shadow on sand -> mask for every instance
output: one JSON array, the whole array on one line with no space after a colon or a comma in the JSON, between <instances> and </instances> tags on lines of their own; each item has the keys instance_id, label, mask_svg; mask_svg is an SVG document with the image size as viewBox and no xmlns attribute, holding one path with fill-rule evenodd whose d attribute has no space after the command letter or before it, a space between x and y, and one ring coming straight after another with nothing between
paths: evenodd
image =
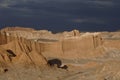
<instances>
[{"instance_id":1,"label":"shadow on sand","mask_svg":"<svg viewBox=\"0 0 120 80\"><path fill-rule=\"evenodd\" d=\"M57 68L66 69L69 67L66 65L62 65L62 61L59 59L50 59L52 60L48 60L47 64L51 66L51 67L57 65Z\"/></svg>"}]
</instances>

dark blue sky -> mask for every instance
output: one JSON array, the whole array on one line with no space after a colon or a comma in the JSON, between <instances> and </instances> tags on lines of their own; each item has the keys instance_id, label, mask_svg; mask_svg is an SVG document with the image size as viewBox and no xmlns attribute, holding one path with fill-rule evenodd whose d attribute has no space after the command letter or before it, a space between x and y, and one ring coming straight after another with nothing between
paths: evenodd
<instances>
[{"instance_id":1,"label":"dark blue sky","mask_svg":"<svg viewBox=\"0 0 120 80\"><path fill-rule=\"evenodd\" d=\"M120 0L0 0L0 28L2 28L6 26L16 26L31 27L37 29L46 29L54 31L62 31L67 30L78 29L81 31L112 31L119 30L120 28Z\"/></svg>"}]
</instances>

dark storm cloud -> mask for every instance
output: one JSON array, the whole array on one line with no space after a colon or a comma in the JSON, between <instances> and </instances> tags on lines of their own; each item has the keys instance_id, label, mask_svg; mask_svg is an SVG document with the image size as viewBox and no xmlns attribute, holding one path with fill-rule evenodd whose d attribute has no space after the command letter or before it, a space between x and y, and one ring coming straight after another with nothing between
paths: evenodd
<instances>
[{"instance_id":1,"label":"dark storm cloud","mask_svg":"<svg viewBox=\"0 0 120 80\"><path fill-rule=\"evenodd\" d=\"M62 30L67 29L78 28L82 29L91 30L94 28L98 29L99 28L109 29L108 28L108 26L112 26L116 27L117 25L117 30L119 27L120 15L119 7L120 9L120 1L118 0L0 0L0 14L1 20L0 18L0 23L1 27L4 23L5 24L9 26L9 24L15 25L28 26L40 26L40 27L53 30L56 29ZM97 28L96 27L97 25Z\"/></svg>"}]
</instances>

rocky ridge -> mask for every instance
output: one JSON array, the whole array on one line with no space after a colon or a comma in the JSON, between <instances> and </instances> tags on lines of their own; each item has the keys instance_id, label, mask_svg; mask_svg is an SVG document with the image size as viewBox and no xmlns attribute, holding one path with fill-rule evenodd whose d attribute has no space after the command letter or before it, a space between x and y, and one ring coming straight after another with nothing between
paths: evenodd
<instances>
[{"instance_id":1,"label":"rocky ridge","mask_svg":"<svg viewBox=\"0 0 120 80\"><path fill-rule=\"evenodd\" d=\"M6 72L9 73L9 70L12 70L12 68L16 68L20 76L21 72L17 69L23 69L27 67L28 69L32 69L28 67L32 67L33 69L42 70L46 75L50 75L51 74L46 74L47 73L46 69L49 69L51 72L51 68L48 64L49 60L58 60L58 62L51 62L52 65L52 63L58 65L59 62L61 67L62 63L63 64L67 65L68 71L68 72L60 69L61 70L55 68L57 73L58 72L65 73L67 77L66 76L61 74L61 77L58 79L56 74L52 73L56 76L55 80L70 80L75 78L75 80L116 80L116 78L120 79L119 76L119 70L118 71L119 63L119 56L120 48L119 44L120 42L118 33L114 32L108 33L110 32L84 32L84 33L77 30L74 30L69 32L65 32L53 34L51 31L43 30L35 30L30 28L12 27L13 28L9 27L2 29L0 32L0 72L2 73ZM85 74L76 74L78 72L76 71L85 72L89 72L90 70L89 76L85 76ZM41 76L44 74L39 74L41 75L40 80L48 80L45 76ZM69 71L74 73L77 75L72 74L73 73L68 74ZM25 80L21 75L21 80ZM116 70L111 68L116 67ZM17 78L15 78L15 80L20 80ZM8 73L7 76L11 77ZM90 75L91 74L96 75L94 76ZM109 77L107 77L107 74L109 74ZM110 77L112 79L106 79ZM114 76L115 74L118 75L118 76ZM49 77L53 78L52 76ZM25 78L28 79L28 78L29 77ZM109 70L112 69L111 71Z\"/></svg>"}]
</instances>

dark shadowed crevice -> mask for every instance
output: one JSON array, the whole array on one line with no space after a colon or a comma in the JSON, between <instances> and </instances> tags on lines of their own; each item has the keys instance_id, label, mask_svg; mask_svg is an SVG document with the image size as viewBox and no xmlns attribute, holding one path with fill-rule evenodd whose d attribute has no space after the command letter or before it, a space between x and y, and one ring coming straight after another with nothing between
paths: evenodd
<instances>
[{"instance_id":1,"label":"dark shadowed crevice","mask_svg":"<svg viewBox=\"0 0 120 80\"><path fill-rule=\"evenodd\" d=\"M51 59L49 60L48 60L47 64L51 66L51 67L55 67L53 66L57 65L57 68L66 69L69 67L66 65L62 65L62 61L59 59Z\"/></svg>"},{"instance_id":2,"label":"dark shadowed crevice","mask_svg":"<svg viewBox=\"0 0 120 80\"><path fill-rule=\"evenodd\" d=\"M8 49L9 50L5 50L9 53L7 54L10 60L11 61L12 61L12 57L16 57L16 55L12 50Z\"/></svg>"},{"instance_id":3,"label":"dark shadowed crevice","mask_svg":"<svg viewBox=\"0 0 120 80\"><path fill-rule=\"evenodd\" d=\"M48 65L52 66L57 65L58 69L62 64L61 60L57 59L50 59L52 60L48 60L47 64L48 62Z\"/></svg>"},{"instance_id":4,"label":"dark shadowed crevice","mask_svg":"<svg viewBox=\"0 0 120 80\"><path fill-rule=\"evenodd\" d=\"M11 50L9 49L7 50L5 51L7 51L9 56L12 57L16 57L15 53Z\"/></svg>"}]
</instances>

